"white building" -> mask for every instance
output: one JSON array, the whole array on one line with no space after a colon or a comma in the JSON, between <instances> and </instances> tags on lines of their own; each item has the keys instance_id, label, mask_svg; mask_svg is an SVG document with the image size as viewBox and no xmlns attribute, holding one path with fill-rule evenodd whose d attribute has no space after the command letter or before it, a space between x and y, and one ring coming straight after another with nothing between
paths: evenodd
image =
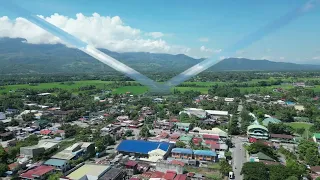
<instances>
[{"instance_id":1,"label":"white building","mask_svg":"<svg viewBox=\"0 0 320 180\"><path fill-rule=\"evenodd\" d=\"M229 115L228 111L224 111L214 110L205 110L205 111L208 115L217 116L228 116Z\"/></svg>"}]
</instances>

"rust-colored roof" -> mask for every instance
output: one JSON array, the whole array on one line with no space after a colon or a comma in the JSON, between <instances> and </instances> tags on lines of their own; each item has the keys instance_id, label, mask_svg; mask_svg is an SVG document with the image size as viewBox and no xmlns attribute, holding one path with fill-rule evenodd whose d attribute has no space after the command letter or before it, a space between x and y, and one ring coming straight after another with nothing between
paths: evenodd
<instances>
[{"instance_id":1,"label":"rust-colored roof","mask_svg":"<svg viewBox=\"0 0 320 180\"><path fill-rule=\"evenodd\" d=\"M320 166L311 166L310 168L312 172L319 173L320 173Z\"/></svg>"},{"instance_id":2,"label":"rust-colored roof","mask_svg":"<svg viewBox=\"0 0 320 180\"><path fill-rule=\"evenodd\" d=\"M138 163L134 161L129 160L126 164L126 166L133 167L137 165Z\"/></svg>"},{"instance_id":3,"label":"rust-colored roof","mask_svg":"<svg viewBox=\"0 0 320 180\"><path fill-rule=\"evenodd\" d=\"M40 166L39 166L26 172L21 174L20 177L30 179L34 179L34 177L40 177L48 173L53 170L54 170L54 167L50 166L46 166L42 165Z\"/></svg>"},{"instance_id":4,"label":"rust-colored roof","mask_svg":"<svg viewBox=\"0 0 320 180\"><path fill-rule=\"evenodd\" d=\"M217 135L203 134L203 139L213 139L218 140L219 138L219 136Z\"/></svg>"},{"instance_id":5,"label":"rust-colored roof","mask_svg":"<svg viewBox=\"0 0 320 180\"><path fill-rule=\"evenodd\" d=\"M270 134L271 139L272 138L277 138L288 139L292 139L295 137L291 135L281 134Z\"/></svg>"},{"instance_id":6,"label":"rust-colored roof","mask_svg":"<svg viewBox=\"0 0 320 180\"><path fill-rule=\"evenodd\" d=\"M16 162L8 165L9 170L11 170L11 171L15 169L19 166L19 163Z\"/></svg>"},{"instance_id":7,"label":"rust-colored roof","mask_svg":"<svg viewBox=\"0 0 320 180\"><path fill-rule=\"evenodd\" d=\"M187 179L187 175L185 174L179 174L173 179L176 180L186 180Z\"/></svg>"},{"instance_id":8,"label":"rust-colored roof","mask_svg":"<svg viewBox=\"0 0 320 180\"><path fill-rule=\"evenodd\" d=\"M158 171L154 171L156 172L153 172L150 178L163 178L165 174L165 173Z\"/></svg>"},{"instance_id":9,"label":"rust-colored roof","mask_svg":"<svg viewBox=\"0 0 320 180\"><path fill-rule=\"evenodd\" d=\"M186 164L181 161L176 160L172 160L171 163L172 164L183 166L186 166L184 165Z\"/></svg>"},{"instance_id":10,"label":"rust-colored roof","mask_svg":"<svg viewBox=\"0 0 320 180\"><path fill-rule=\"evenodd\" d=\"M172 171L167 171L165 175L162 177L166 180L174 180L174 179L177 174L176 172Z\"/></svg>"}]
</instances>

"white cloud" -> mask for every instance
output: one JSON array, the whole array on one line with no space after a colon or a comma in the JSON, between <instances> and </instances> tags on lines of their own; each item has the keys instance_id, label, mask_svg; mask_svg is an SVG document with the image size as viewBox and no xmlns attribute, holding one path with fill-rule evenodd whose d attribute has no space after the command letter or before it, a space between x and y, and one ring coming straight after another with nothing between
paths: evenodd
<instances>
[{"instance_id":1,"label":"white cloud","mask_svg":"<svg viewBox=\"0 0 320 180\"><path fill-rule=\"evenodd\" d=\"M212 51L215 53L219 53L223 50L221 49L217 49Z\"/></svg>"},{"instance_id":2,"label":"white cloud","mask_svg":"<svg viewBox=\"0 0 320 180\"><path fill-rule=\"evenodd\" d=\"M314 60L320 60L320 56L316 56L316 57L311 58Z\"/></svg>"},{"instance_id":3,"label":"white cloud","mask_svg":"<svg viewBox=\"0 0 320 180\"><path fill-rule=\"evenodd\" d=\"M38 16L57 26L67 32L77 37L83 41L98 48L105 48L113 51L122 52L145 52L158 53L181 54L185 54L194 57L208 57L209 50L204 52L196 48L191 48L179 45L169 44L164 40L157 39L167 35L165 33L159 32L145 32L139 29L126 25L119 16L109 17L111 16L100 16L99 14L95 13L90 16L86 16L81 13L76 14L76 18L72 18L55 13L48 17ZM5 16L0 18L0 37L21 38L26 39L28 43L37 44L52 44L63 43L60 39L45 31L23 18L17 18L13 20Z\"/></svg>"},{"instance_id":4,"label":"white cloud","mask_svg":"<svg viewBox=\"0 0 320 180\"><path fill-rule=\"evenodd\" d=\"M279 57L280 60L284 60L286 58L284 57Z\"/></svg>"},{"instance_id":5,"label":"white cloud","mask_svg":"<svg viewBox=\"0 0 320 180\"><path fill-rule=\"evenodd\" d=\"M156 39L159 38L163 37L164 35L165 37L165 34L161 32L149 32L151 33L146 33L146 36L149 36Z\"/></svg>"},{"instance_id":6,"label":"white cloud","mask_svg":"<svg viewBox=\"0 0 320 180\"><path fill-rule=\"evenodd\" d=\"M202 37L198 39L200 42L209 42L209 38L205 37Z\"/></svg>"},{"instance_id":7,"label":"white cloud","mask_svg":"<svg viewBox=\"0 0 320 180\"><path fill-rule=\"evenodd\" d=\"M200 51L205 52L213 52L213 50L205 47L206 46L201 46L200 49Z\"/></svg>"}]
</instances>

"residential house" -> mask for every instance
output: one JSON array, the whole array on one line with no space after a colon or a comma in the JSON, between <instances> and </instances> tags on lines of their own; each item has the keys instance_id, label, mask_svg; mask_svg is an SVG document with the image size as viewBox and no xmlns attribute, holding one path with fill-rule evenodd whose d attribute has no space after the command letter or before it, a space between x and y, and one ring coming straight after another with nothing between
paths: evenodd
<instances>
[{"instance_id":1,"label":"residential house","mask_svg":"<svg viewBox=\"0 0 320 180\"><path fill-rule=\"evenodd\" d=\"M50 166L55 167L55 170L63 172L67 171L69 168L70 167L67 160L55 159L50 159L46 161L45 160L44 165L46 165Z\"/></svg>"},{"instance_id":2,"label":"residential house","mask_svg":"<svg viewBox=\"0 0 320 180\"><path fill-rule=\"evenodd\" d=\"M250 162L258 162L263 161L263 162L267 161L271 162L275 162L277 161L272 158L261 152L259 152L255 154L251 154L249 160L250 158Z\"/></svg>"},{"instance_id":3,"label":"residential house","mask_svg":"<svg viewBox=\"0 0 320 180\"><path fill-rule=\"evenodd\" d=\"M102 177L103 177L105 173L111 169L111 166L104 165L88 164L82 164L84 165L80 166L68 175L67 175L66 179L79 180L83 180L87 179L98 180Z\"/></svg>"},{"instance_id":4,"label":"residential house","mask_svg":"<svg viewBox=\"0 0 320 180\"><path fill-rule=\"evenodd\" d=\"M46 179L46 175L54 171L55 168L51 166L48 166L43 165L36 167L25 172L21 173L19 177L22 179L31 180L37 179L38 180L44 180Z\"/></svg>"},{"instance_id":5,"label":"residential house","mask_svg":"<svg viewBox=\"0 0 320 180\"><path fill-rule=\"evenodd\" d=\"M319 177L320 177L320 166L311 166L310 168L311 174L310 174L313 180L314 178L314 180Z\"/></svg>"},{"instance_id":6,"label":"residential house","mask_svg":"<svg viewBox=\"0 0 320 180\"><path fill-rule=\"evenodd\" d=\"M125 170L118 168L113 168L112 166L112 168L108 170L105 174L98 179L99 180L127 180L127 174Z\"/></svg>"},{"instance_id":7,"label":"residential house","mask_svg":"<svg viewBox=\"0 0 320 180\"><path fill-rule=\"evenodd\" d=\"M191 141L193 137L193 135L182 135L181 137L180 135L179 141L180 141L186 144L186 145L190 145L189 144Z\"/></svg>"},{"instance_id":8,"label":"residential house","mask_svg":"<svg viewBox=\"0 0 320 180\"><path fill-rule=\"evenodd\" d=\"M0 137L2 141L6 141L10 140L14 138L14 134L11 132L4 132L6 133L2 133L1 132Z\"/></svg>"},{"instance_id":9,"label":"residential house","mask_svg":"<svg viewBox=\"0 0 320 180\"><path fill-rule=\"evenodd\" d=\"M208 141L213 141L218 142L219 140L219 136L218 135L208 134L203 134L202 136L203 140Z\"/></svg>"},{"instance_id":10,"label":"residential house","mask_svg":"<svg viewBox=\"0 0 320 180\"><path fill-rule=\"evenodd\" d=\"M76 143L60 152L51 157L54 159L69 160L71 160L76 159L81 156L92 154L96 153L95 152L95 147L94 143L88 142L78 142L80 143Z\"/></svg>"},{"instance_id":11,"label":"residential house","mask_svg":"<svg viewBox=\"0 0 320 180\"><path fill-rule=\"evenodd\" d=\"M175 123L175 125L176 129L180 130L187 131L191 130L191 123L182 123L179 122Z\"/></svg>"}]
</instances>

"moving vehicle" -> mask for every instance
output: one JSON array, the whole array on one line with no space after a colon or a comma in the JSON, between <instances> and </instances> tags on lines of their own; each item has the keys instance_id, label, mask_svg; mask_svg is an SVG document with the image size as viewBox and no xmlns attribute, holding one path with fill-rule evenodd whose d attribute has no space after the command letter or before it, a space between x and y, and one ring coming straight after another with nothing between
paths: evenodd
<instances>
[{"instance_id":1,"label":"moving vehicle","mask_svg":"<svg viewBox=\"0 0 320 180\"><path fill-rule=\"evenodd\" d=\"M235 178L234 173L235 172L230 171L229 174L229 180L234 179Z\"/></svg>"}]
</instances>

